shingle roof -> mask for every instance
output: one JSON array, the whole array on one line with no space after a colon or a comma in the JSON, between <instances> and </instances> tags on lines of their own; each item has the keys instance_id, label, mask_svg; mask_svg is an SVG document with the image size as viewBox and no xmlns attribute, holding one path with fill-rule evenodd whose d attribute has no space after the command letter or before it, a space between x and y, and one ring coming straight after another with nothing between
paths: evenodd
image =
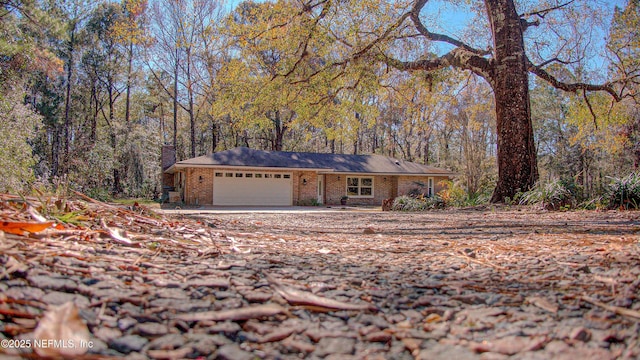
<instances>
[{"instance_id":1,"label":"shingle roof","mask_svg":"<svg viewBox=\"0 0 640 360\"><path fill-rule=\"evenodd\" d=\"M269 151L251 149L244 147L238 147L233 149L206 155L178 162L166 171L171 172L178 168L224 166L272 168L314 169L328 172L345 173L418 174L422 175L427 174L449 176L455 175L448 170L378 155L360 155L293 152Z\"/></svg>"}]
</instances>

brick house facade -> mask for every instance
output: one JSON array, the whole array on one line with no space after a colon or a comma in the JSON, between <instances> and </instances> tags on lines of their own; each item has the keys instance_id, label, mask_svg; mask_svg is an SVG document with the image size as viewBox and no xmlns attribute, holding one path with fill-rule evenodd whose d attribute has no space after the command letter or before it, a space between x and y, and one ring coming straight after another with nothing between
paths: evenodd
<instances>
[{"instance_id":1,"label":"brick house facade","mask_svg":"<svg viewBox=\"0 0 640 360\"><path fill-rule=\"evenodd\" d=\"M451 178L454 174L446 170L376 155L356 155L274 152L238 148L176 163L166 170L166 174L173 174L173 182L180 193L182 202L189 205L313 205L317 204L338 205L343 197L348 196L348 205L380 205L383 200L416 191L431 196L442 190L442 181Z\"/></svg>"}]
</instances>

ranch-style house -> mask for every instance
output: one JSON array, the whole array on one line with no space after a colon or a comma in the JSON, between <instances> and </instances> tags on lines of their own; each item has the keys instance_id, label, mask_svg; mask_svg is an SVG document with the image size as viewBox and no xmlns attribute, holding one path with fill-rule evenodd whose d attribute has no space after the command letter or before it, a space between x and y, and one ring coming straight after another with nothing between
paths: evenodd
<instances>
[{"instance_id":1,"label":"ranch-style house","mask_svg":"<svg viewBox=\"0 0 640 360\"><path fill-rule=\"evenodd\" d=\"M336 205L341 203L341 199L348 197L348 205L380 205L384 200L417 191L431 197L442 189L442 180L451 179L455 174L447 170L379 155L357 155L297 152L267 151L239 147L177 162L173 164L167 163L165 146L163 153L164 183L173 187L170 201L181 201L188 205L239 206L284 206L317 204Z\"/></svg>"}]
</instances>

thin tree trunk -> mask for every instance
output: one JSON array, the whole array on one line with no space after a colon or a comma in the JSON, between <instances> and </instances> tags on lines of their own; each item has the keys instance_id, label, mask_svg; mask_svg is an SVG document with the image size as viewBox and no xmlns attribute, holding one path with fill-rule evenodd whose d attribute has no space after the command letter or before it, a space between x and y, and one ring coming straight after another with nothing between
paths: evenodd
<instances>
[{"instance_id":1,"label":"thin tree trunk","mask_svg":"<svg viewBox=\"0 0 640 360\"><path fill-rule=\"evenodd\" d=\"M281 111L274 111L274 118L271 120L274 124L274 130L275 134L273 143L272 144L272 150L278 151L282 151L283 145L284 134L287 129L287 127L283 125L282 116Z\"/></svg>"},{"instance_id":2,"label":"thin tree trunk","mask_svg":"<svg viewBox=\"0 0 640 360\"><path fill-rule=\"evenodd\" d=\"M634 170L637 171L640 167L640 116L636 116L636 120L630 127L629 131L630 135L629 139L633 144L632 148L634 156Z\"/></svg>"},{"instance_id":3,"label":"thin tree trunk","mask_svg":"<svg viewBox=\"0 0 640 360\"><path fill-rule=\"evenodd\" d=\"M429 130L429 134L425 136L424 149L423 148L424 155L423 153L424 159L424 163L425 165L429 165L430 163L430 149L431 135Z\"/></svg>"},{"instance_id":4,"label":"thin tree trunk","mask_svg":"<svg viewBox=\"0 0 640 360\"><path fill-rule=\"evenodd\" d=\"M190 124L190 144L191 156L192 158L196 156L196 133L195 135L196 121L194 111L194 94L193 85L191 75L191 48L187 48L186 53L186 72L188 104L188 112Z\"/></svg>"},{"instance_id":5,"label":"thin tree trunk","mask_svg":"<svg viewBox=\"0 0 640 360\"><path fill-rule=\"evenodd\" d=\"M60 128L57 123L54 123L52 127L52 133L51 156L51 164L52 162L51 175L56 177L59 173L59 167L60 145Z\"/></svg>"},{"instance_id":6,"label":"thin tree trunk","mask_svg":"<svg viewBox=\"0 0 640 360\"><path fill-rule=\"evenodd\" d=\"M109 119L108 123L111 129L110 140L112 148L113 154L113 187L112 191L113 195L118 195L121 191L119 166L117 146L117 135L115 127L115 114L114 116L115 108L115 98L112 91L112 87L109 87Z\"/></svg>"},{"instance_id":7,"label":"thin tree trunk","mask_svg":"<svg viewBox=\"0 0 640 360\"><path fill-rule=\"evenodd\" d=\"M218 141L217 136L217 126L214 119L212 118L211 122L211 126L212 146L212 151L210 152L214 153L216 150Z\"/></svg>"},{"instance_id":8,"label":"thin tree trunk","mask_svg":"<svg viewBox=\"0 0 640 360\"><path fill-rule=\"evenodd\" d=\"M133 51L133 42L130 40L128 50L128 61L126 90L125 113L125 122L126 126L129 126L130 118L130 106L131 84L132 71ZM128 131L124 133L128 135Z\"/></svg>"},{"instance_id":9,"label":"thin tree trunk","mask_svg":"<svg viewBox=\"0 0 640 360\"><path fill-rule=\"evenodd\" d=\"M97 93L96 84L92 85L91 102L95 107L93 111L90 127L90 142L94 147L97 136L97 126L99 111L99 101Z\"/></svg>"},{"instance_id":10,"label":"thin tree trunk","mask_svg":"<svg viewBox=\"0 0 640 360\"><path fill-rule=\"evenodd\" d=\"M179 65L179 50L176 45L175 54L175 58L174 81L173 104L173 138L172 145L177 148L177 134L178 112L178 87Z\"/></svg>"},{"instance_id":11,"label":"thin tree trunk","mask_svg":"<svg viewBox=\"0 0 640 360\"><path fill-rule=\"evenodd\" d=\"M75 30L76 24L74 23L72 28L70 31L70 37L68 47L68 54L69 58L67 64L67 70L65 102L64 121L64 143L63 162L62 171L65 175L68 171L68 169L70 146L71 120L70 114L71 102L71 92L72 86L71 84L73 72L74 54Z\"/></svg>"}]
</instances>

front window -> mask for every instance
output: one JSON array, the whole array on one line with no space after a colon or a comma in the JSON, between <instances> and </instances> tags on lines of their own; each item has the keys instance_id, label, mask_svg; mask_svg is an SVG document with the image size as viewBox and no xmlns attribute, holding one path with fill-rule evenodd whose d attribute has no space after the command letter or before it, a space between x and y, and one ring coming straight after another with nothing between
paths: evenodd
<instances>
[{"instance_id":1,"label":"front window","mask_svg":"<svg viewBox=\"0 0 640 360\"><path fill-rule=\"evenodd\" d=\"M373 178L369 177L347 177L347 195L350 197L373 197Z\"/></svg>"}]
</instances>

